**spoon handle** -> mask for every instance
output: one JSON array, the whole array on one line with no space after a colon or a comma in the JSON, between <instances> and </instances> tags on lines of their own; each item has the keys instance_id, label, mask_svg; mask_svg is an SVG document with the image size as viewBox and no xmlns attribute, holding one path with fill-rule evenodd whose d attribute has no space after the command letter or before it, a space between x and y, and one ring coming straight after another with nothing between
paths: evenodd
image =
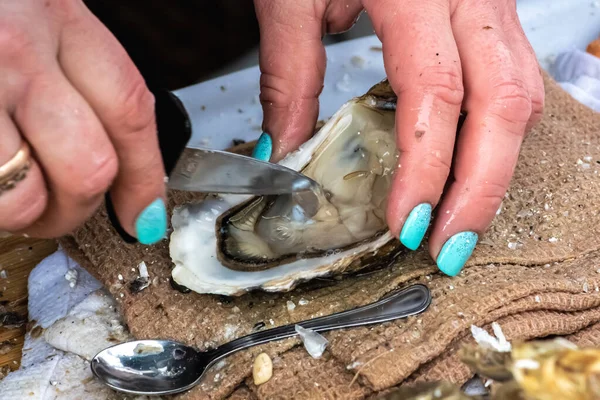
<instances>
[{"instance_id":1,"label":"spoon handle","mask_svg":"<svg viewBox=\"0 0 600 400\"><path fill-rule=\"evenodd\" d=\"M431 295L429 290L425 285L418 284L400 290L388 295L376 302L350 310L334 314L250 334L227 343L217 348L210 353L211 363L234 352L253 346L298 335L295 329L296 325L319 332L385 322L414 315L425 311L431 303Z\"/></svg>"}]
</instances>

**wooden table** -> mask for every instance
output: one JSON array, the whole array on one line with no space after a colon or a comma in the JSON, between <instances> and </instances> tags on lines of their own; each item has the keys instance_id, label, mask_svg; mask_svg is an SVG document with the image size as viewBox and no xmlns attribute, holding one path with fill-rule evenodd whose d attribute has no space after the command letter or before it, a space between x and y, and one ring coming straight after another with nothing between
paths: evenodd
<instances>
[{"instance_id":1,"label":"wooden table","mask_svg":"<svg viewBox=\"0 0 600 400\"><path fill-rule=\"evenodd\" d=\"M20 237L0 238L0 323L3 319L3 313L13 312L27 320L27 280L32 269L44 258L56 251L57 245L54 240L47 240L31 239ZM7 371L19 368L26 325L14 328L7 328L0 325L0 380Z\"/></svg>"}]
</instances>

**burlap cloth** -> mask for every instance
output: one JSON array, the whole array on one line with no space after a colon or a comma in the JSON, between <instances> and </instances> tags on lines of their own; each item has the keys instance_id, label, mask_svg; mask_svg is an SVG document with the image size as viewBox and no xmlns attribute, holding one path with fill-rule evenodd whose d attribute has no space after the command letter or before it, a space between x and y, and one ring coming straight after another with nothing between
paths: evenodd
<instances>
[{"instance_id":1,"label":"burlap cloth","mask_svg":"<svg viewBox=\"0 0 600 400\"><path fill-rule=\"evenodd\" d=\"M275 326L340 311L374 301L395 288L418 282L428 284L435 299L428 311L416 317L370 327L352 329L326 334L330 342L327 352L318 360L311 359L295 338L238 353L215 367L201 384L181 397L187 399L291 399L363 399L394 386L421 380L445 379L462 384L472 375L455 356L458 346L471 340L470 325L487 326L494 321L499 322L509 340L564 335L584 345L600 345L600 214L598 210L600 203L600 117L574 100L546 76L546 108L543 120L525 141L512 184L493 225L482 239L468 265L457 278L448 278L439 273L425 250L408 253L392 266L342 279L317 280L286 294L255 293L236 298L181 293L173 289L169 282L171 267L167 241L153 247L125 244L116 237L102 210L81 229L61 241L66 251L106 285L120 303L131 332L138 338L171 338L205 349L251 332L256 324ZM253 385L251 375L252 358L260 351L267 351L274 360L274 376L269 382L259 387ZM135 278L140 260L147 264L153 283L140 293L131 293L127 283ZM169 206L193 199L189 194L171 193ZM289 299L297 305L291 312L285 304Z\"/></svg>"}]
</instances>

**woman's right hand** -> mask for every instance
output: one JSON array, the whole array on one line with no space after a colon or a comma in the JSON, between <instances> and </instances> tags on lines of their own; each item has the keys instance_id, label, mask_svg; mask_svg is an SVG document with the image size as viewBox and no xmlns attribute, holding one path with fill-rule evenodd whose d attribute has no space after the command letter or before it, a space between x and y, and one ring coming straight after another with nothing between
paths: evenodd
<instances>
[{"instance_id":1,"label":"woman's right hand","mask_svg":"<svg viewBox=\"0 0 600 400\"><path fill-rule=\"evenodd\" d=\"M157 141L154 112L154 99L138 70L116 39L86 7L81 0L3 0L0 4L0 168L15 157L24 142L31 148L30 167L24 178L13 185L0 185L0 230L40 237L56 237L68 233L84 222L103 201L103 195L109 188L116 212L125 230L144 244L153 244L164 237L166 229L164 170Z\"/></svg>"}]
</instances>

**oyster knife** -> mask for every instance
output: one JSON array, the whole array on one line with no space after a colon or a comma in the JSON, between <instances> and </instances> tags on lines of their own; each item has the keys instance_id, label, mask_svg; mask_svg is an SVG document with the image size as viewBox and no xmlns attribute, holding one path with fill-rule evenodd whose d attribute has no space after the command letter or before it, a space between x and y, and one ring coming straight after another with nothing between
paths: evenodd
<instances>
[{"instance_id":1,"label":"oyster knife","mask_svg":"<svg viewBox=\"0 0 600 400\"><path fill-rule=\"evenodd\" d=\"M291 194L309 191L318 186L314 181L298 172L280 165L225 151L188 147L188 143L192 135L192 124L185 106L179 98L169 91L154 91L157 131L164 167L168 177L167 186L171 189L194 192L257 195L272 195ZM123 229L118 219L109 192L105 196L107 213L111 223L123 240L129 243L138 241Z\"/></svg>"}]
</instances>

